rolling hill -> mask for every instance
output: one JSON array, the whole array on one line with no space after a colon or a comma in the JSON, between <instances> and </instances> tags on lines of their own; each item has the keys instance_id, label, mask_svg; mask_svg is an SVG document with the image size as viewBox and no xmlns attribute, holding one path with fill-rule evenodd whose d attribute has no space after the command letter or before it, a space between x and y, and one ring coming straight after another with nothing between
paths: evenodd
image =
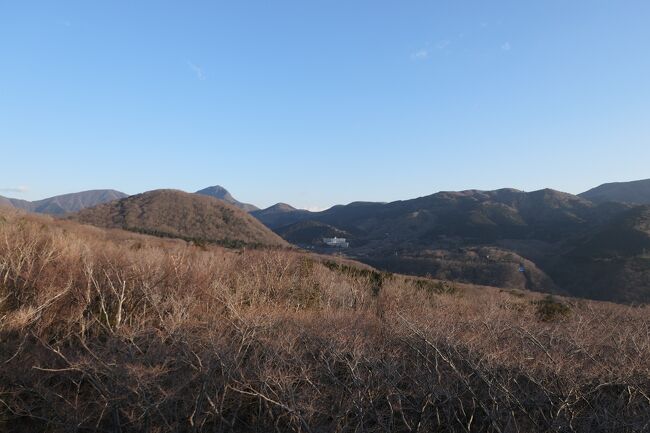
<instances>
[{"instance_id":1,"label":"rolling hill","mask_svg":"<svg viewBox=\"0 0 650 433\"><path fill-rule=\"evenodd\" d=\"M174 237L200 242L209 242L229 246L271 246L280 247L287 246L287 243L252 217L242 210L221 200L211 197L174 190L156 190L132 196L78 212L70 217L77 221L101 227L116 228L161 236Z\"/></svg>"},{"instance_id":2,"label":"rolling hill","mask_svg":"<svg viewBox=\"0 0 650 433\"><path fill-rule=\"evenodd\" d=\"M650 179L636 181L624 182L606 183L582 193L578 195L595 203L609 202L621 202L635 204L650 204Z\"/></svg>"},{"instance_id":3,"label":"rolling hill","mask_svg":"<svg viewBox=\"0 0 650 433\"><path fill-rule=\"evenodd\" d=\"M23 200L0 197L0 204L9 205L13 207L31 212L41 213L55 215L62 215L116 200L127 197L127 194L114 190L92 190L61 195L31 202Z\"/></svg>"},{"instance_id":4,"label":"rolling hill","mask_svg":"<svg viewBox=\"0 0 650 433\"><path fill-rule=\"evenodd\" d=\"M222 186L216 185L197 191L196 194L198 194L213 197L222 200L235 206L247 212L257 211L259 208L251 204L241 202L237 200L224 188Z\"/></svg>"}]
</instances>

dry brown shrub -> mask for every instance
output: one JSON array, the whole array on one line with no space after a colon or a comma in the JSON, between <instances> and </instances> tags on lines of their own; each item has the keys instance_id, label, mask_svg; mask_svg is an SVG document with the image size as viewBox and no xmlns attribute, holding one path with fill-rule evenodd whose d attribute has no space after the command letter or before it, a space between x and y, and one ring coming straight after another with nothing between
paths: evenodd
<instances>
[{"instance_id":1,"label":"dry brown shrub","mask_svg":"<svg viewBox=\"0 0 650 433\"><path fill-rule=\"evenodd\" d=\"M556 321L541 321L530 294L516 295L496 289L457 284L454 293L436 293L437 282L424 284L400 275L380 279L367 272L352 272L325 265L321 258L295 252L264 250L229 250L88 227L6 211L0 228L0 431L151 431L358 431L561 432L648 431L650 420L650 309L567 299L572 313Z\"/></svg>"}]
</instances>

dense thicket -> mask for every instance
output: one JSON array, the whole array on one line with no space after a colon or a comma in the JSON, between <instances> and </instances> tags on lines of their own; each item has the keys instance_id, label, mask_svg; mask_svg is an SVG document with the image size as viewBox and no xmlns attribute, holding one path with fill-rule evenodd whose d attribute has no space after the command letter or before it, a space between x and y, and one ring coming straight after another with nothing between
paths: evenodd
<instances>
[{"instance_id":1,"label":"dense thicket","mask_svg":"<svg viewBox=\"0 0 650 433\"><path fill-rule=\"evenodd\" d=\"M225 431L328 432L332 431L585 432L638 432L650 429L650 309L557 298L378 273L350 262L337 263L293 252L256 250L235 251L102 229L5 212L0 219L0 431L102 432Z\"/></svg>"}]
</instances>

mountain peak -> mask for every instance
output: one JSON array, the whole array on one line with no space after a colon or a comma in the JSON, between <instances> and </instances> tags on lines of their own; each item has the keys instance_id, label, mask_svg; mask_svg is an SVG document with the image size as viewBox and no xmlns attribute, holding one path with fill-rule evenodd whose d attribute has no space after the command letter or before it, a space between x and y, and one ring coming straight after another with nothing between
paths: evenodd
<instances>
[{"instance_id":1,"label":"mountain peak","mask_svg":"<svg viewBox=\"0 0 650 433\"><path fill-rule=\"evenodd\" d=\"M267 208L266 210L273 211L280 211L287 212L294 211L297 209L292 206L286 203L284 203L280 202Z\"/></svg>"},{"instance_id":2,"label":"mountain peak","mask_svg":"<svg viewBox=\"0 0 650 433\"><path fill-rule=\"evenodd\" d=\"M219 185L215 185L200 190L196 192L197 194L206 195L225 200L228 199L232 200L233 198L227 189Z\"/></svg>"},{"instance_id":3,"label":"mountain peak","mask_svg":"<svg viewBox=\"0 0 650 433\"><path fill-rule=\"evenodd\" d=\"M223 187L219 185L215 185L196 191L196 194L208 196L216 198L224 201L242 209L247 212L258 210L258 207L251 204L241 202L237 200L230 194L228 190Z\"/></svg>"}]
</instances>

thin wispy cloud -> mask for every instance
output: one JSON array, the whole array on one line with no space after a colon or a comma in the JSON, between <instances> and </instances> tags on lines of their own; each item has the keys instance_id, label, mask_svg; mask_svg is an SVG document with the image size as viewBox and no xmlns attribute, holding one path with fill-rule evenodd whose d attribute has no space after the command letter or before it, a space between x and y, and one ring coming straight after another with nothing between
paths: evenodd
<instances>
[{"instance_id":1,"label":"thin wispy cloud","mask_svg":"<svg viewBox=\"0 0 650 433\"><path fill-rule=\"evenodd\" d=\"M415 51L411 54L411 58L415 60L423 60L427 59L432 56L436 55L436 52L446 51L453 42L449 39L443 39L433 44L427 42L424 47Z\"/></svg>"},{"instance_id":2,"label":"thin wispy cloud","mask_svg":"<svg viewBox=\"0 0 650 433\"><path fill-rule=\"evenodd\" d=\"M417 60L423 60L429 57L429 51L426 49L421 49L417 51L416 50L413 54L412 52L411 58Z\"/></svg>"},{"instance_id":3,"label":"thin wispy cloud","mask_svg":"<svg viewBox=\"0 0 650 433\"><path fill-rule=\"evenodd\" d=\"M206 76L203 68L189 61L187 63L188 66L194 73L199 80L205 80Z\"/></svg>"},{"instance_id":4,"label":"thin wispy cloud","mask_svg":"<svg viewBox=\"0 0 650 433\"><path fill-rule=\"evenodd\" d=\"M0 192L5 193L24 193L28 191L28 187L24 186L19 186L17 187L12 187L0 188Z\"/></svg>"},{"instance_id":5,"label":"thin wispy cloud","mask_svg":"<svg viewBox=\"0 0 650 433\"><path fill-rule=\"evenodd\" d=\"M512 47L511 46L510 42L506 42L501 45L501 50L504 51L510 51Z\"/></svg>"}]
</instances>

